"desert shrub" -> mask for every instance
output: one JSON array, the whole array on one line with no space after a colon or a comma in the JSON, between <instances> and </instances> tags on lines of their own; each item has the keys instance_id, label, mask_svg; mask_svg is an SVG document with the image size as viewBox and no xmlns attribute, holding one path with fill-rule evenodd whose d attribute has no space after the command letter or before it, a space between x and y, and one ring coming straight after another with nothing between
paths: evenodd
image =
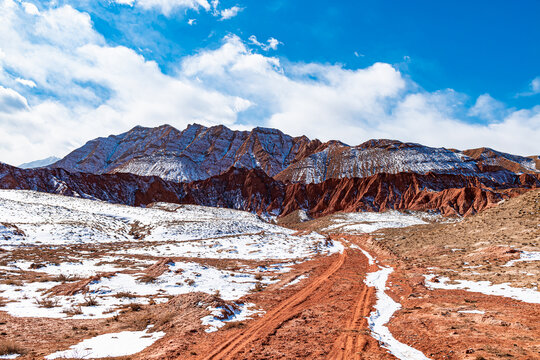
<instances>
[{"instance_id":1,"label":"desert shrub","mask_svg":"<svg viewBox=\"0 0 540 360\"><path fill-rule=\"evenodd\" d=\"M128 306L131 311L139 311L143 308L142 307L139 303L132 303L128 305Z\"/></svg>"},{"instance_id":2,"label":"desert shrub","mask_svg":"<svg viewBox=\"0 0 540 360\"><path fill-rule=\"evenodd\" d=\"M70 308L64 309L63 311L66 315L71 316L79 315L83 314L83 312L81 306L73 306Z\"/></svg>"},{"instance_id":3,"label":"desert shrub","mask_svg":"<svg viewBox=\"0 0 540 360\"><path fill-rule=\"evenodd\" d=\"M231 329L240 328L240 329L245 327L245 325L244 323L240 321L235 321L237 322L226 322L226 323L222 328L222 330L226 330Z\"/></svg>"},{"instance_id":4,"label":"desert shrub","mask_svg":"<svg viewBox=\"0 0 540 360\"><path fill-rule=\"evenodd\" d=\"M138 279L140 282L147 283L152 283L156 281L157 277L155 276L148 275L144 275Z\"/></svg>"},{"instance_id":5,"label":"desert shrub","mask_svg":"<svg viewBox=\"0 0 540 360\"><path fill-rule=\"evenodd\" d=\"M52 298L45 298L43 299L35 298L35 301L38 306L44 308L51 308L59 306L58 301L58 299Z\"/></svg>"},{"instance_id":6,"label":"desert shrub","mask_svg":"<svg viewBox=\"0 0 540 360\"><path fill-rule=\"evenodd\" d=\"M129 292L118 292L118 293L114 295L114 297L119 298L133 298L137 297L133 294Z\"/></svg>"},{"instance_id":7,"label":"desert shrub","mask_svg":"<svg viewBox=\"0 0 540 360\"><path fill-rule=\"evenodd\" d=\"M259 292L263 290L264 288L263 284L261 283L257 283L254 288L253 291L254 292Z\"/></svg>"},{"instance_id":8,"label":"desert shrub","mask_svg":"<svg viewBox=\"0 0 540 360\"><path fill-rule=\"evenodd\" d=\"M0 355L20 354L24 354L26 351L23 347L19 345L12 341L0 341Z\"/></svg>"},{"instance_id":9,"label":"desert shrub","mask_svg":"<svg viewBox=\"0 0 540 360\"><path fill-rule=\"evenodd\" d=\"M97 306L98 304L97 298L95 296L89 295L85 295L84 300L84 302L79 305L86 306Z\"/></svg>"}]
</instances>

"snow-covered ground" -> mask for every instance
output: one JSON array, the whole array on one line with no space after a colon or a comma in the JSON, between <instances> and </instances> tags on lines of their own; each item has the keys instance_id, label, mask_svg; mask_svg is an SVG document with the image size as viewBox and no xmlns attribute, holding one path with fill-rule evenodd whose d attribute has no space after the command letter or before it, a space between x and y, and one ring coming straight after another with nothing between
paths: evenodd
<instances>
[{"instance_id":1,"label":"snow-covered ground","mask_svg":"<svg viewBox=\"0 0 540 360\"><path fill-rule=\"evenodd\" d=\"M149 333L148 329L143 331L127 331L116 333L112 333L100 335L93 338L87 339L75 345L71 346L68 350L56 352L45 357L48 360L62 358L86 359L95 358L114 357L131 355L140 352L164 336L164 332L157 332Z\"/></svg>"},{"instance_id":2,"label":"snow-covered ground","mask_svg":"<svg viewBox=\"0 0 540 360\"><path fill-rule=\"evenodd\" d=\"M294 235L295 231L268 223L255 214L229 209L159 203L147 208L130 207L85 199L28 191L0 190L0 248L6 250L0 264L0 271L11 280L0 282L0 298L4 302L0 310L18 317L42 317L72 319L104 318L118 314L119 310L134 303L165 302L172 296L195 292L218 294L224 300L238 300L256 288L280 281L277 275L290 271L292 265L318 255L327 255L344 250L342 244L328 240L320 234ZM215 330L226 321L235 321L258 313L247 305L239 305L230 318L222 319L211 314L201 320ZM234 271L200 263L200 258L249 261L250 266L239 262ZM145 269L166 257L183 259L170 261L162 274L150 279L145 279ZM83 290L72 295L57 295L58 286L71 286L76 280L94 278ZM9 255L15 250L31 254L33 249L46 249L53 259L41 258L41 253L23 259ZM271 265L257 265L257 261L278 260ZM211 308L210 313L216 313L222 310ZM94 249L103 250L97 254Z\"/></svg>"},{"instance_id":3,"label":"snow-covered ground","mask_svg":"<svg viewBox=\"0 0 540 360\"><path fill-rule=\"evenodd\" d=\"M288 259L303 258L319 254L327 254L343 250L340 244L327 244L323 236L316 234L304 236L294 236L295 231L265 222L255 214L236 210L188 205L158 204L153 208L139 208L112 204L100 201L95 201L29 191L11 190L0 190L0 225L0 247L40 245L62 245L129 242L141 243L141 241L158 243L167 242L166 245L146 245L138 247L131 246L127 253L160 256L170 256L251 259Z\"/></svg>"},{"instance_id":4,"label":"snow-covered ground","mask_svg":"<svg viewBox=\"0 0 540 360\"><path fill-rule=\"evenodd\" d=\"M368 325L371 331L372 336L381 343L381 346L389 350L389 352L399 359L406 360L420 360L429 359L420 351L398 341L391 333L386 325L390 320L394 313L401 308L401 305L393 300L385 291L389 274L394 270L390 267L377 266L379 270L367 274L365 281L366 285L375 287L377 300L373 311L368 318ZM375 264L375 260L367 251L360 249L368 259L370 265Z\"/></svg>"},{"instance_id":5,"label":"snow-covered ground","mask_svg":"<svg viewBox=\"0 0 540 360\"><path fill-rule=\"evenodd\" d=\"M516 263L520 262L539 261L540 261L540 252L535 252L521 251L519 259L512 260L502 266L508 267L512 266Z\"/></svg>"},{"instance_id":6,"label":"snow-covered ground","mask_svg":"<svg viewBox=\"0 0 540 360\"><path fill-rule=\"evenodd\" d=\"M235 303L235 306L230 305L226 305L226 308L214 307L210 307L206 308L211 312L211 314L201 319L203 325L207 325L209 327L204 332L214 332L225 325L228 322L233 322L246 320L251 318L255 315L261 315L264 311L253 309L255 305L250 303L242 304Z\"/></svg>"},{"instance_id":7,"label":"snow-covered ground","mask_svg":"<svg viewBox=\"0 0 540 360\"><path fill-rule=\"evenodd\" d=\"M413 213L409 214L396 211L389 211L381 213L371 212L347 213L341 213L333 215L329 218L332 224L325 228L324 231L333 232L342 232L350 234L356 234L369 233L384 228L400 228L415 225L426 224L425 219L437 216L425 213Z\"/></svg>"},{"instance_id":8,"label":"snow-covered ground","mask_svg":"<svg viewBox=\"0 0 540 360\"><path fill-rule=\"evenodd\" d=\"M513 287L506 283L500 284L493 284L487 281L456 280L450 283L450 279L446 277L437 277L438 282L432 281L437 275L431 274L425 276L425 283L428 288L433 289L463 290L473 292L477 292L489 295L499 296L511 298L525 302L540 304L540 293L537 288L519 288Z\"/></svg>"}]
</instances>

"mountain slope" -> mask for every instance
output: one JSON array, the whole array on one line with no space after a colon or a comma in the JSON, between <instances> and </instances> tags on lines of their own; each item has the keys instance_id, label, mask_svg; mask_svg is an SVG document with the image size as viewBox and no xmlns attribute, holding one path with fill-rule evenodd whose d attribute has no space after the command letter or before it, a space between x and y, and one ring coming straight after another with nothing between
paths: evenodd
<instances>
[{"instance_id":1,"label":"mountain slope","mask_svg":"<svg viewBox=\"0 0 540 360\"><path fill-rule=\"evenodd\" d=\"M129 173L145 176L158 176L166 180L181 182L201 180L224 173L231 167L251 169L258 168L277 180L288 183L320 183L328 179L357 178L384 173L414 172L419 174L436 173L496 178L500 182L506 181L516 173L538 173L534 159L502 153L488 148L484 148L461 151L442 148L434 148L412 143L404 143L394 140L370 140L358 146L350 146L335 140L324 143L304 137L292 137L274 129L256 128L251 131L233 131L224 126L206 127L194 124L181 131L168 125L152 128L136 127L125 133L92 140L54 164L51 168L62 168L72 172L81 172L97 174L114 173Z\"/></svg>"},{"instance_id":2,"label":"mountain slope","mask_svg":"<svg viewBox=\"0 0 540 360\"><path fill-rule=\"evenodd\" d=\"M32 161L30 162L24 163L18 166L19 167L25 169L37 168L41 167L45 167L54 163L60 160L60 158L53 156L44 159Z\"/></svg>"},{"instance_id":3,"label":"mountain slope","mask_svg":"<svg viewBox=\"0 0 540 360\"><path fill-rule=\"evenodd\" d=\"M503 200L540 186L540 176L528 174L514 175L503 183L487 178L449 174L383 173L364 178L342 179L331 179L319 184L285 184L273 179L260 169L241 169L233 168L222 174L203 180L187 183L166 181L158 177L148 177L129 174L107 174L99 175L80 173L70 173L62 169L44 169L23 170L0 163L0 189L23 189L95 199L136 206L149 204L157 201L231 208L259 213L284 216L297 210L306 210L313 218L339 211L382 211L392 209L399 210L438 211L446 215L471 215Z\"/></svg>"},{"instance_id":4,"label":"mountain slope","mask_svg":"<svg viewBox=\"0 0 540 360\"><path fill-rule=\"evenodd\" d=\"M404 143L394 140L384 140L370 140L358 146L352 147L341 144L331 144L321 151L315 152L296 162L280 173L275 178L281 181L297 183L319 183L328 179L366 177L381 173L413 172L423 174L430 172L445 174L459 174L471 176L498 177L502 182L509 172L536 172L534 161L528 158L502 153L489 149L467 150L462 152L443 148L434 148L412 143Z\"/></svg>"},{"instance_id":5,"label":"mountain slope","mask_svg":"<svg viewBox=\"0 0 540 360\"><path fill-rule=\"evenodd\" d=\"M284 134L278 130L262 128L256 128L251 131L234 131L222 126L206 127L194 124L181 131L167 125L154 128L136 127L126 133L92 140L53 165L54 168L62 168L72 172L76 171L96 174L111 173L129 173L146 176L159 176L166 180L177 181L191 181L203 179L223 173L232 166L250 169L259 167L272 177L287 167L299 153L309 153L310 149L320 145L318 141L312 142L306 137L292 137Z\"/></svg>"}]
</instances>

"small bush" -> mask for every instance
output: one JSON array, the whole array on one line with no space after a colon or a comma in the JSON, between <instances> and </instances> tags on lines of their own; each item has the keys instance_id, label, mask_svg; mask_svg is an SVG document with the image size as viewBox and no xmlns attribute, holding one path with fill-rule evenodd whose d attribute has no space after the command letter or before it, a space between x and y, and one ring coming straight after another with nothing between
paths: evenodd
<instances>
[{"instance_id":1,"label":"small bush","mask_svg":"<svg viewBox=\"0 0 540 360\"><path fill-rule=\"evenodd\" d=\"M264 285L263 287L262 283L258 283L255 285L255 289L254 287L253 292L259 292L263 290L264 289Z\"/></svg>"},{"instance_id":2,"label":"small bush","mask_svg":"<svg viewBox=\"0 0 540 360\"><path fill-rule=\"evenodd\" d=\"M97 306L98 304L97 298L95 296L87 295L84 298L84 302L80 304L83 306Z\"/></svg>"},{"instance_id":3,"label":"small bush","mask_svg":"<svg viewBox=\"0 0 540 360\"><path fill-rule=\"evenodd\" d=\"M79 315L83 314L83 312L81 306L73 306L73 307L65 309L63 311L66 315L71 316Z\"/></svg>"},{"instance_id":4,"label":"small bush","mask_svg":"<svg viewBox=\"0 0 540 360\"><path fill-rule=\"evenodd\" d=\"M119 298L133 298L137 297L133 294L129 292L118 292L118 293L114 295L114 297Z\"/></svg>"},{"instance_id":5,"label":"small bush","mask_svg":"<svg viewBox=\"0 0 540 360\"><path fill-rule=\"evenodd\" d=\"M12 341L0 341L0 355L21 354L21 355L25 353L26 352L24 348L17 344Z\"/></svg>"},{"instance_id":6,"label":"small bush","mask_svg":"<svg viewBox=\"0 0 540 360\"><path fill-rule=\"evenodd\" d=\"M149 275L145 275L137 279L141 282L146 283L154 283L158 277Z\"/></svg>"},{"instance_id":7,"label":"small bush","mask_svg":"<svg viewBox=\"0 0 540 360\"><path fill-rule=\"evenodd\" d=\"M44 308L51 308L59 306L58 301L59 300L54 298L50 298L40 299L36 298L35 301L38 306Z\"/></svg>"},{"instance_id":8,"label":"small bush","mask_svg":"<svg viewBox=\"0 0 540 360\"><path fill-rule=\"evenodd\" d=\"M132 303L128 305L130 310L133 311L137 312L138 311L142 310L142 306L140 304L136 303Z\"/></svg>"},{"instance_id":9,"label":"small bush","mask_svg":"<svg viewBox=\"0 0 540 360\"><path fill-rule=\"evenodd\" d=\"M226 323L222 328L222 330L234 329L237 328L241 329L245 327L245 325L244 323L240 321L235 321L237 322L226 322Z\"/></svg>"}]
</instances>

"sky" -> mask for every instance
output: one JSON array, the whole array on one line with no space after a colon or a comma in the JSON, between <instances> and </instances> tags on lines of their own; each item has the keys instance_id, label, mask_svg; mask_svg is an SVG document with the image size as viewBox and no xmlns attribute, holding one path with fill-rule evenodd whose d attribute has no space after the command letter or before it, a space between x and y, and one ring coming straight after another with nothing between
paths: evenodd
<instances>
[{"instance_id":1,"label":"sky","mask_svg":"<svg viewBox=\"0 0 540 360\"><path fill-rule=\"evenodd\" d=\"M0 0L0 161L14 165L51 156L61 157L93 138L125 132L137 125L154 126L169 124L181 129L194 122L209 126L222 124L234 129L246 130L258 126L277 128L293 136L305 135L325 141L337 139L354 146L372 138L389 138L431 146L464 149L485 146L519 155L540 154L540 2L536 0L510 1L412 1L224 0Z\"/></svg>"}]
</instances>

